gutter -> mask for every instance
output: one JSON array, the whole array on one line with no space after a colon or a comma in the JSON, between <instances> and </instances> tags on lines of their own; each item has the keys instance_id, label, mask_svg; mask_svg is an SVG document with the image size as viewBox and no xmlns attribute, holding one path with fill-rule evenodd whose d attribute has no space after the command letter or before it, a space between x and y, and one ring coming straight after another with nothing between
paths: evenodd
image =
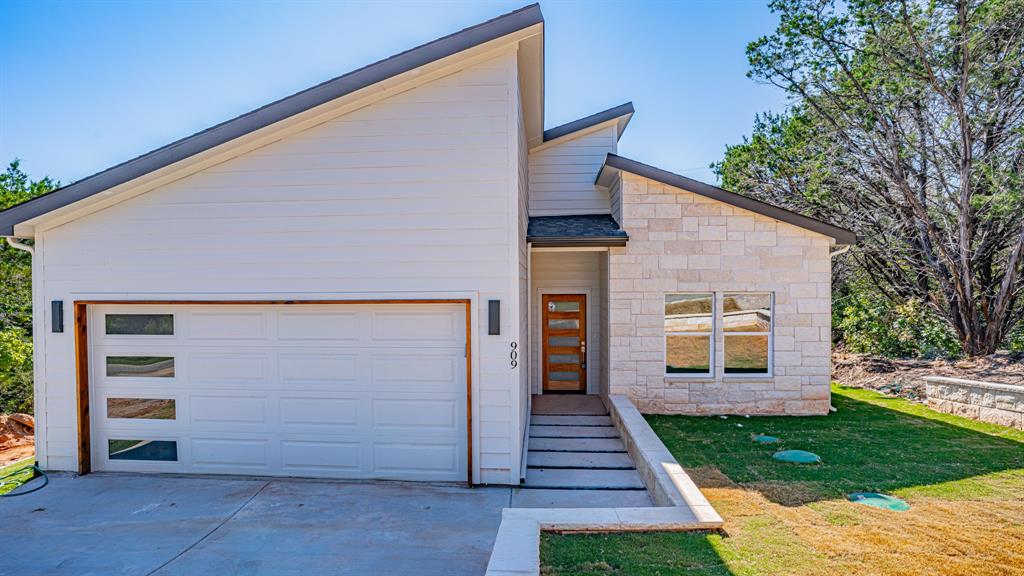
<instances>
[{"instance_id":1,"label":"gutter","mask_svg":"<svg viewBox=\"0 0 1024 576\"><path fill-rule=\"evenodd\" d=\"M845 253L851 249L852 245L848 244L840 247L835 250L829 252L830 259Z\"/></svg>"},{"instance_id":2,"label":"gutter","mask_svg":"<svg viewBox=\"0 0 1024 576\"><path fill-rule=\"evenodd\" d=\"M12 247L16 249L24 251L30 254L30 255L34 255L34 248L32 245L26 244L22 242L18 239L11 236L5 237L8 244Z\"/></svg>"},{"instance_id":3,"label":"gutter","mask_svg":"<svg viewBox=\"0 0 1024 576\"><path fill-rule=\"evenodd\" d=\"M527 242L532 244L533 248L546 247L622 247L627 245L628 237L622 236L612 236L608 237L528 237Z\"/></svg>"}]
</instances>

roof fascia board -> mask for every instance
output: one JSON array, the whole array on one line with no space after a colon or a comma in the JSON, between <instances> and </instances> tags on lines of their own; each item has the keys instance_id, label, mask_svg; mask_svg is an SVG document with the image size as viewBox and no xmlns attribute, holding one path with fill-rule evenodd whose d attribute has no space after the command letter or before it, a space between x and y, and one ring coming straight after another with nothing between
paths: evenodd
<instances>
[{"instance_id":1,"label":"roof fascia board","mask_svg":"<svg viewBox=\"0 0 1024 576\"><path fill-rule=\"evenodd\" d=\"M277 132L278 124L304 124L298 131L330 119L331 114L340 115L366 104L361 104L340 112L334 110L340 105L372 95L381 98L411 88L404 85L411 80L425 82L430 72L451 67L454 59L460 61L469 55L489 52L543 33L543 20L538 5L534 4L516 11L428 43L346 74L272 103L152 151L52 192L0 212L0 236L33 237L44 215L68 214L65 208L98 194L108 197L145 183L143 192L231 158L223 152L246 143L236 155L267 144L288 134L267 138L268 132ZM180 173L186 165L202 166L192 172Z\"/></svg>"},{"instance_id":2,"label":"roof fascia board","mask_svg":"<svg viewBox=\"0 0 1024 576\"><path fill-rule=\"evenodd\" d=\"M590 134L604 130L614 126L619 122L615 119L611 119L602 123L591 126L565 135L553 140L548 140L528 149L530 153L538 152L558 146Z\"/></svg>"},{"instance_id":3,"label":"roof fascia board","mask_svg":"<svg viewBox=\"0 0 1024 576\"><path fill-rule=\"evenodd\" d=\"M596 183L609 180L610 174L606 173L607 169L617 169L715 200L833 238L838 244L855 244L857 240L856 234L840 227L710 185L613 154L608 154L604 165L598 175Z\"/></svg>"},{"instance_id":4,"label":"roof fascia board","mask_svg":"<svg viewBox=\"0 0 1024 576\"><path fill-rule=\"evenodd\" d=\"M631 101L596 113L544 131L544 142L554 141L558 139L598 124L602 124L611 120L617 120L618 128L616 137L620 138L625 128L635 111Z\"/></svg>"}]
</instances>

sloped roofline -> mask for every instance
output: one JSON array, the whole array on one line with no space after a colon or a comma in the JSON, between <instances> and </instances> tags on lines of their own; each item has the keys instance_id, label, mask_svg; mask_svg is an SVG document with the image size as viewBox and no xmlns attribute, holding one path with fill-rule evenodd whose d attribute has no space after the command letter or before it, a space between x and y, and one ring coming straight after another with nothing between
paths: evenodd
<instances>
[{"instance_id":1,"label":"sloped roofline","mask_svg":"<svg viewBox=\"0 0 1024 576\"><path fill-rule=\"evenodd\" d=\"M609 169L617 169L713 199L728 204L831 237L839 244L847 245L856 244L857 235L852 231L751 198L677 174L673 173L630 159L609 153L595 183L607 182Z\"/></svg>"},{"instance_id":2,"label":"sloped roofline","mask_svg":"<svg viewBox=\"0 0 1024 576\"><path fill-rule=\"evenodd\" d=\"M544 131L543 138L544 142L548 142L614 119L622 119L619 123L617 131L617 138L621 136L635 111L631 101L623 104L559 126Z\"/></svg>"},{"instance_id":3,"label":"sloped roofline","mask_svg":"<svg viewBox=\"0 0 1024 576\"><path fill-rule=\"evenodd\" d=\"M0 212L0 236L13 236L15 225L79 201L178 162L346 95L401 74L543 22L539 5L535 3L414 48L319 84L167 145L48 193L19 204Z\"/></svg>"}]
</instances>

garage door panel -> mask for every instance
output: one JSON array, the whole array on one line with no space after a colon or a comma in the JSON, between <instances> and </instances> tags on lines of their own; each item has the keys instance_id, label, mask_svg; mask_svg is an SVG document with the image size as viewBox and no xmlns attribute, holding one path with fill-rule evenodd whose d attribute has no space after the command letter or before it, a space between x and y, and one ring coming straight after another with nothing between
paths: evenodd
<instances>
[{"instance_id":1,"label":"garage door panel","mask_svg":"<svg viewBox=\"0 0 1024 576\"><path fill-rule=\"evenodd\" d=\"M375 344L393 342L407 342L421 340L434 344L461 342L464 330L459 319L459 314L453 311L435 312L412 312L395 310L391 311L372 313L372 338Z\"/></svg>"},{"instance_id":2,"label":"garage door panel","mask_svg":"<svg viewBox=\"0 0 1024 576\"><path fill-rule=\"evenodd\" d=\"M319 353L299 354L282 354L278 355L279 372L282 383L291 384L313 383L318 384L326 383L353 384L358 383L358 354L349 354L341 355L336 351L325 350Z\"/></svg>"},{"instance_id":3,"label":"garage door panel","mask_svg":"<svg viewBox=\"0 0 1024 576\"><path fill-rule=\"evenodd\" d=\"M452 390L456 388L454 384L460 380L460 375L465 371L465 359L453 357L452 350L445 355L420 355L375 353L372 359L372 385L375 390L387 391L407 390L418 391L428 387Z\"/></svg>"},{"instance_id":4,"label":"garage door panel","mask_svg":"<svg viewBox=\"0 0 1024 576\"><path fill-rule=\"evenodd\" d=\"M267 376L267 357L263 354L235 354L229 353L207 354L193 354L189 355L189 377L192 383L243 382L263 382Z\"/></svg>"},{"instance_id":5,"label":"garage door panel","mask_svg":"<svg viewBox=\"0 0 1024 576\"><path fill-rule=\"evenodd\" d=\"M320 341L356 343L360 341L360 315L353 312L333 312L329 313L310 311L306 312L283 312L278 317L278 338L282 341Z\"/></svg>"},{"instance_id":6,"label":"garage door panel","mask_svg":"<svg viewBox=\"0 0 1024 576\"><path fill-rule=\"evenodd\" d=\"M189 399L190 415L189 423L200 425L218 425L233 426L258 425L264 427L268 426L267 408L268 402L266 397L249 396L192 394Z\"/></svg>"},{"instance_id":7,"label":"garage door panel","mask_svg":"<svg viewBox=\"0 0 1024 576\"><path fill-rule=\"evenodd\" d=\"M215 312L195 311L188 314L186 335L192 340L206 340L210 339L229 340L265 340L267 336L267 314L263 312Z\"/></svg>"},{"instance_id":8,"label":"garage door panel","mask_svg":"<svg viewBox=\"0 0 1024 576\"><path fill-rule=\"evenodd\" d=\"M363 451L361 442L344 441L298 440L281 440L281 452L282 470L298 474L307 473L314 475L339 472L348 475L359 475L365 467L363 463Z\"/></svg>"},{"instance_id":9,"label":"garage door panel","mask_svg":"<svg viewBox=\"0 0 1024 576\"><path fill-rule=\"evenodd\" d=\"M279 404L279 419L281 430L287 432L295 432L307 430L317 433L328 433L333 430L344 432L359 427L361 410L360 405L362 401L359 397L343 398L318 396L298 397L280 397Z\"/></svg>"},{"instance_id":10,"label":"garage door panel","mask_svg":"<svg viewBox=\"0 0 1024 576\"><path fill-rule=\"evenodd\" d=\"M447 476L458 473L459 453L459 446L454 443L449 444L431 443L392 443L380 442L373 445L374 472L381 475L392 475L399 478L406 478Z\"/></svg>"},{"instance_id":11,"label":"garage door panel","mask_svg":"<svg viewBox=\"0 0 1024 576\"><path fill-rule=\"evenodd\" d=\"M105 335L104 313L138 312L141 307L99 306L90 308L90 361L95 409L93 452L96 470L224 473L417 480L464 480L467 473L465 322L461 305L323 305L319 306L159 306L155 312L173 314L175 335ZM105 356L173 357L173 376L106 376ZM118 331L130 331L134 325L165 333L167 320L120 319ZM122 452L112 459L106 446L111 439ZM175 455L175 461L151 461L140 457ZM108 401L113 401L114 414L108 414Z\"/></svg>"},{"instance_id":12,"label":"garage door panel","mask_svg":"<svg viewBox=\"0 0 1024 576\"><path fill-rule=\"evenodd\" d=\"M237 470L243 468L254 470L266 470L270 468L269 451L270 439L235 439L219 437L199 437L191 439L191 463L196 468Z\"/></svg>"},{"instance_id":13,"label":"garage door panel","mask_svg":"<svg viewBox=\"0 0 1024 576\"><path fill-rule=\"evenodd\" d=\"M453 433L459 429L459 411L457 402L454 398L446 400L437 398L428 400L403 398L373 399L373 420L372 425L376 430L397 432L405 430L418 432L429 431L441 431Z\"/></svg>"}]
</instances>

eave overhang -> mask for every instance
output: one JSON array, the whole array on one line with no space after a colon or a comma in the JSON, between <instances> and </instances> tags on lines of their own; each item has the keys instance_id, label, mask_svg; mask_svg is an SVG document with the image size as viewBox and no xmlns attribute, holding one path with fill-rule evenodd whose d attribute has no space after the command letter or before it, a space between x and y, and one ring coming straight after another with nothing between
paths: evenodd
<instances>
[{"instance_id":1,"label":"eave overhang","mask_svg":"<svg viewBox=\"0 0 1024 576\"><path fill-rule=\"evenodd\" d=\"M608 154L604 164L598 174L595 184L606 187L611 184L617 171L623 171L656 181L666 185L681 189L780 221L830 237L838 244L851 245L857 243L857 237L854 232L780 207L735 193L636 161L613 154Z\"/></svg>"}]
</instances>

